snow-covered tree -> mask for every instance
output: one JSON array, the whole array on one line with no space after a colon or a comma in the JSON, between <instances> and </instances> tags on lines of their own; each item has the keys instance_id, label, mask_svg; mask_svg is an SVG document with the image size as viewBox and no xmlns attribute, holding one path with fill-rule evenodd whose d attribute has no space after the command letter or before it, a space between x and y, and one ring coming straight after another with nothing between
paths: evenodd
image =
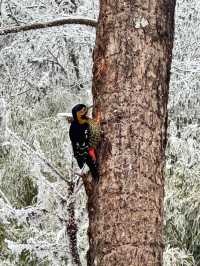
<instances>
[{"instance_id":1,"label":"snow-covered tree","mask_svg":"<svg viewBox=\"0 0 200 266\"><path fill-rule=\"evenodd\" d=\"M60 112L70 112L73 105L80 101L91 105L91 71L92 59L91 54L93 46L95 30L90 27L75 25L63 26L34 31L22 32L1 37L0 58L0 77L1 81L0 90L2 102L2 107L6 113L1 127L2 137L1 144L4 144L4 153L1 153L0 164L1 171L0 182L0 207L1 213L0 242L1 248L0 265L71 265L74 261L73 255L77 248L79 256L76 261L80 260L83 266L85 262L84 255L87 249L87 212L85 211L86 199L83 187L79 177L75 174L76 168L73 163L70 143L68 139L68 122L56 116ZM64 18L72 14L78 17L84 16L88 7L88 17L96 19L96 4L92 2L87 7L83 1L33 1L2 1L1 6L1 28L21 26L41 22L51 21ZM77 242L72 245L72 237L70 228L73 224L73 218L77 227Z\"/></svg>"},{"instance_id":2,"label":"snow-covered tree","mask_svg":"<svg viewBox=\"0 0 200 266\"><path fill-rule=\"evenodd\" d=\"M200 54L199 44L200 36L200 18L199 1L195 1L177 0L176 15L175 40L173 53L171 83L170 87L169 104L169 120L168 135L169 137L167 155L166 174L166 195L165 199L166 219L165 223L166 243L165 261L166 265L200 265L200 213L199 209L200 205L200 199L199 195L200 187L200 100L200 66L199 62Z\"/></svg>"}]
</instances>

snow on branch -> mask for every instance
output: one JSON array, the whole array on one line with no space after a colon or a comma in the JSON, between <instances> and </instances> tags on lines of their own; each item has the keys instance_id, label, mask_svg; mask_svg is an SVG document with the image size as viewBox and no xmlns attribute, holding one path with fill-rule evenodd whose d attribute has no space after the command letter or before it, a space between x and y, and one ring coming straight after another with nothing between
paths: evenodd
<instances>
[{"instance_id":1,"label":"snow on branch","mask_svg":"<svg viewBox=\"0 0 200 266\"><path fill-rule=\"evenodd\" d=\"M62 180L66 182L69 186L70 184L70 183L67 179L67 175L62 174L52 163L52 162L47 159L41 154L37 151L33 149L30 145L31 144L28 144L22 139L9 129L7 127L7 132L9 132L9 135L17 140L22 145L33 154L40 160L58 177ZM68 169L73 175L78 176L77 182L78 181L80 177L84 177L84 176L83 172L79 173L74 171L74 170L70 168ZM76 191L76 193L79 191L80 187L78 187Z\"/></svg>"},{"instance_id":2,"label":"snow on branch","mask_svg":"<svg viewBox=\"0 0 200 266\"><path fill-rule=\"evenodd\" d=\"M10 202L1 189L0 190L0 198L3 198L8 205L11 206L11 203Z\"/></svg>"},{"instance_id":3,"label":"snow on branch","mask_svg":"<svg viewBox=\"0 0 200 266\"><path fill-rule=\"evenodd\" d=\"M26 25L21 26L17 26L8 28L0 28L0 35L4 35L12 33L17 33L19 32L32 30L49 28L51 27L62 26L68 24L75 24L88 26L92 27L96 27L97 23L97 21L93 19L90 19L78 17L69 17L67 18L50 21L44 22L37 22Z\"/></svg>"},{"instance_id":4,"label":"snow on branch","mask_svg":"<svg viewBox=\"0 0 200 266\"><path fill-rule=\"evenodd\" d=\"M49 161L36 151L29 145L23 140L18 137L15 133L8 129L6 130L9 132L10 136L13 136L19 143L23 144L24 147L29 150L34 154L50 168L53 172L54 173L60 178L66 182L68 183L67 179L65 177L61 172L60 174L60 171L54 167L50 161Z\"/></svg>"},{"instance_id":5,"label":"snow on branch","mask_svg":"<svg viewBox=\"0 0 200 266\"><path fill-rule=\"evenodd\" d=\"M30 207L19 209L14 208L11 204L7 199L8 198L2 199L0 197L0 204L1 218L0 220L2 224L10 224L11 221L14 220L16 221L18 225L26 224L27 223L27 219L30 218L42 216L47 210L37 207Z\"/></svg>"},{"instance_id":6,"label":"snow on branch","mask_svg":"<svg viewBox=\"0 0 200 266\"><path fill-rule=\"evenodd\" d=\"M6 103L4 99L5 98L0 98L0 145L2 145L4 141L5 143L6 137L6 130L7 126L6 111Z\"/></svg>"}]
</instances>

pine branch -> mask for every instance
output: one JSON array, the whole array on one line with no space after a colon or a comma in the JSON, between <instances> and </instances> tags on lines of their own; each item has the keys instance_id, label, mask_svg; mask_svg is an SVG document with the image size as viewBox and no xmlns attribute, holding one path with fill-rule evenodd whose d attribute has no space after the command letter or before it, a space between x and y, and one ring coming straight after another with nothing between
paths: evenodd
<instances>
[{"instance_id":1,"label":"pine branch","mask_svg":"<svg viewBox=\"0 0 200 266\"><path fill-rule=\"evenodd\" d=\"M61 26L68 24L75 24L88 26L92 27L96 27L97 23L97 21L93 19L89 19L78 17L71 17L67 18L50 21L44 22L37 22L26 25L21 26L17 26L8 28L0 28L0 36L2 35L6 35L11 33L15 33L27 31L32 30L43 29L52 27Z\"/></svg>"}]
</instances>

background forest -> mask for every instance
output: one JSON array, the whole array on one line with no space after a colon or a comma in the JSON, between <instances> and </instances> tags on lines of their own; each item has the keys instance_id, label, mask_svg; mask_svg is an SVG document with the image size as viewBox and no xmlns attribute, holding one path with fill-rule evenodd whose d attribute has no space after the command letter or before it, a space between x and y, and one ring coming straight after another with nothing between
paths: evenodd
<instances>
[{"instance_id":1,"label":"background forest","mask_svg":"<svg viewBox=\"0 0 200 266\"><path fill-rule=\"evenodd\" d=\"M73 265L70 247L70 238L67 228L70 219L68 210L70 203L74 203L74 218L78 226L77 244L82 265L86 265L85 255L88 249L87 234L88 219L86 208L87 199L80 178L76 174L76 165L72 157L71 147L68 137L69 124L56 114L64 112L70 112L73 105L80 103L91 104L92 55L95 39L95 29L87 26L70 25L56 27L0 36L0 150L0 265L35 266L33 265L50 266ZM199 46L200 36L200 11L199 0L177 0L175 36L169 99L168 142L166 154L165 233L165 241L164 266L182 266L200 265L200 125L200 50ZM91 18L97 20L98 14L98 1L68 0L0 0L0 18L1 28L53 20L70 16ZM69 184L74 184L73 191L69 191Z\"/></svg>"}]
</instances>

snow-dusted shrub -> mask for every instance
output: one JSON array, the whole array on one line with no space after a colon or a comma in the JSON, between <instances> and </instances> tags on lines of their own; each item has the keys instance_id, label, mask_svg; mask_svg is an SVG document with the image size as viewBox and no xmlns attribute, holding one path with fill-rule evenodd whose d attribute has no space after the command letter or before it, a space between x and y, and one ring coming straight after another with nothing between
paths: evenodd
<instances>
[{"instance_id":1,"label":"snow-dusted shrub","mask_svg":"<svg viewBox=\"0 0 200 266\"><path fill-rule=\"evenodd\" d=\"M166 247L164 254L164 265L167 266L196 266L195 260L194 259L192 255L185 252L185 250L177 248L174 248Z\"/></svg>"},{"instance_id":2,"label":"snow-dusted shrub","mask_svg":"<svg viewBox=\"0 0 200 266\"><path fill-rule=\"evenodd\" d=\"M199 46L200 32L200 18L199 1L177 0L176 17L175 38L173 54L171 82L170 81L169 110L169 119L167 157L166 171L165 222L165 233L166 247L164 261L166 266L187 265L200 265L200 165L200 76L200 66L199 62L200 54Z\"/></svg>"},{"instance_id":3,"label":"snow-dusted shrub","mask_svg":"<svg viewBox=\"0 0 200 266\"><path fill-rule=\"evenodd\" d=\"M87 224L86 199L84 190L74 173L75 167L72 161L71 146L69 142L68 133L69 124L63 119L57 117L58 112L70 112L73 105L80 102L91 104L91 79L92 59L91 55L95 36L95 30L84 26L67 25L54 28L15 34L1 37L0 54L0 93L7 103L7 133L9 141L5 138L6 153L0 155L0 247L1 251L0 258L0 265L33 265L52 265L59 266L72 264L69 241L66 229L69 218L67 211L70 202L75 201L75 216L78 226L78 248L82 265L85 265L85 253L87 249ZM87 17L96 18L96 4L92 1L37 1L10 0L1 2L1 27L11 26L63 18L71 14L84 16L88 10ZM68 181L74 181L76 194L72 197L68 195Z\"/></svg>"}]
</instances>

